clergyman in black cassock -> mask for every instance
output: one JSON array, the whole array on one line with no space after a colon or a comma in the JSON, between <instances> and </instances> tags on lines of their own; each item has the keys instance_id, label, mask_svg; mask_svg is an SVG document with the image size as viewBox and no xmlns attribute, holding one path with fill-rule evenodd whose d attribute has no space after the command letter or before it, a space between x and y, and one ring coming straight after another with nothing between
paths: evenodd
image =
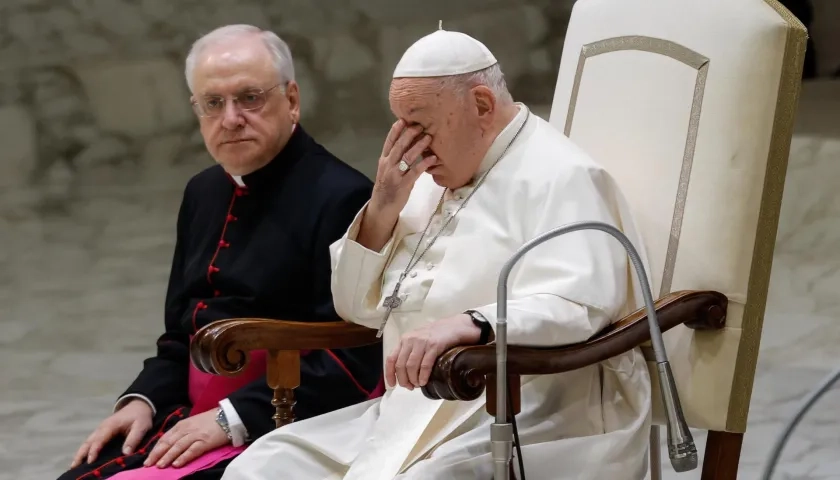
<instances>
[{"instance_id":1,"label":"clergyman in black cassock","mask_svg":"<svg viewBox=\"0 0 840 480\"><path fill-rule=\"evenodd\" d=\"M187 184L178 216L176 244L165 304L165 331L157 343L157 354L145 361L142 371L120 399L145 398L155 409L153 424L138 448L130 456L122 453L124 437L117 437L108 442L92 465L84 463L63 475L59 480L93 480L140 467L161 434L189 415L193 407L188 390L190 370L189 344L191 335L208 323L225 318L252 317L307 321L340 321L333 307L330 285L330 244L340 238L371 195L372 182L319 145L299 124L280 154L262 168L241 178L230 176L217 164L195 175ZM304 419L367 400L380 385L382 370L382 349L380 345L332 351L312 350L301 358L301 385L296 390L296 418ZM263 374L227 397L252 440L274 429L272 395ZM229 459L184 478L219 479Z\"/></svg>"}]
</instances>

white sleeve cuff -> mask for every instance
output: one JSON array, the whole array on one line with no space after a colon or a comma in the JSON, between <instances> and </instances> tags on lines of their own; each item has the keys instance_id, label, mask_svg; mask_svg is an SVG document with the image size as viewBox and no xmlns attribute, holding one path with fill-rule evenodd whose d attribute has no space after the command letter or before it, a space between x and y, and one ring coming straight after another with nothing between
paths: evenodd
<instances>
[{"instance_id":1,"label":"white sleeve cuff","mask_svg":"<svg viewBox=\"0 0 840 480\"><path fill-rule=\"evenodd\" d=\"M331 278L331 291L336 312L345 320L375 329L379 329L384 309L378 310L381 294L381 278L387 262L392 255L400 237L400 225L398 220L393 233L383 248L378 252L366 248L356 241L362 219L368 209L366 205L358 214L343 237L331 244L330 249L332 273Z\"/></svg>"},{"instance_id":2,"label":"white sleeve cuff","mask_svg":"<svg viewBox=\"0 0 840 480\"><path fill-rule=\"evenodd\" d=\"M150 399L143 395L139 394L128 394L119 398L116 403L113 411L115 412L119 410L131 401L131 400L138 399L142 400L148 404L152 411L153 418L156 414L156 409L154 405Z\"/></svg>"},{"instance_id":3,"label":"white sleeve cuff","mask_svg":"<svg viewBox=\"0 0 840 480\"><path fill-rule=\"evenodd\" d=\"M218 402L223 411L227 419L232 439L232 445L236 448L245 444L248 438L248 433L240 417L230 401L226 398Z\"/></svg>"}]
</instances>

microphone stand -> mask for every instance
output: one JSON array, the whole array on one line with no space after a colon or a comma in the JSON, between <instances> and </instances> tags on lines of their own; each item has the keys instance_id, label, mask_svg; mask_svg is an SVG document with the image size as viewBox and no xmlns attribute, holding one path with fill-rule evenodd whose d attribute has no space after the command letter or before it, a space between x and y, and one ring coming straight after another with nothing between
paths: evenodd
<instances>
[{"instance_id":1,"label":"microphone stand","mask_svg":"<svg viewBox=\"0 0 840 480\"><path fill-rule=\"evenodd\" d=\"M494 464L494 480L509 480L509 465L512 458L513 430L507 416L507 284L510 273L517 262L529 251L538 245L555 237L580 230L591 229L603 231L617 239L625 249L635 268L641 287L646 307L651 339L656 361L661 393L667 419L668 447L671 463L676 472L683 472L695 469L698 463L697 450L683 414L676 386L666 353L650 287L640 257L630 241L622 232L610 225L602 222L585 221L558 227L539 236L522 246L504 265L499 276L497 291L496 351L497 366L496 409L495 421L491 426L491 452Z\"/></svg>"}]
</instances>

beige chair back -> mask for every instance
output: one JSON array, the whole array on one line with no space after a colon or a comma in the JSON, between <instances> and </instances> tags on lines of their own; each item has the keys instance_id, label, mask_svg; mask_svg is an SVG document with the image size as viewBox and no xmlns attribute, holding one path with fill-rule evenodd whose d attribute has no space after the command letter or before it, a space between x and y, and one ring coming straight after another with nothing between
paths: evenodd
<instances>
[{"instance_id":1,"label":"beige chair back","mask_svg":"<svg viewBox=\"0 0 840 480\"><path fill-rule=\"evenodd\" d=\"M630 204L646 245L654 298L676 290L717 290L729 298L727 325L723 331L706 332L680 327L665 334L665 343L689 426L727 432L745 432L757 359L794 117L798 98L806 38L805 27L775 0L579 0L574 7L565 41L550 121L590 154L615 177ZM655 423L665 423L653 368Z\"/></svg>"}]
</instances>

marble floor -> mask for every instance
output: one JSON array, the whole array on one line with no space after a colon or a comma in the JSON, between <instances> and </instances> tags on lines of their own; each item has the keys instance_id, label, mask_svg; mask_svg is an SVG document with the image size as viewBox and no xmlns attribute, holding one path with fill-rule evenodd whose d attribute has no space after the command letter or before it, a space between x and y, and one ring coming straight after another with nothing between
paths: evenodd
<instances>
[{"instance_id":1,"label":"marble floor","mask_svg":"<svg viewBox=\"0 0 840 480\"><path fill-rule=\"evenodd\" d=\"M150 353L160 329L163 294L171 252L175 215L184 182L201 164L189 163L150 167L143 161L114 168L92 166L82 176L56 170L42 186L22 188L7 185L0 188L0 385L0 480L50 480L65 470L81 440L110 412L114 400ZM840 176L840 83L806 84L791 159L757 378L742 459L741 479L755 479L777 434L800 400L831 370L840 366L840 295L840 199L833 184ZM781 458L775 479L840 479L840 389L826 395L795 432ZM665 455L664 479L699 479L699 472L674 474ZM695 432L701 452L705 441L699 431ZM146 154L157 155L152 147Z\"/></svg>"}]
</instances>

